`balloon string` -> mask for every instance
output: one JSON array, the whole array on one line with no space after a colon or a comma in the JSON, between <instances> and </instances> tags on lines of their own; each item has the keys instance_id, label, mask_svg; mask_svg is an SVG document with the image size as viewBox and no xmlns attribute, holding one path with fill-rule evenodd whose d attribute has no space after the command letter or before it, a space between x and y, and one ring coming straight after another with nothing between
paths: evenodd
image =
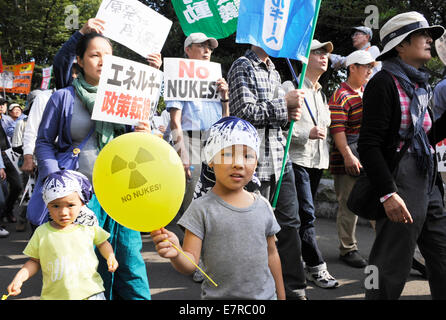
<instances>
[{"instance_id":1,"label":"balloon string","mask_svg":"<svg viewBox=\"0 0 446 320\"><path fill-rule=\"evenodd\" d=\"M195 267L199 269L200 272L210 280L215 287L219 287L218 286L203 270L188 256L179 248L170 241L166 239L164 241L170 242L170 243L173 247L190 261Z\"/></svg>"}]
</instances>

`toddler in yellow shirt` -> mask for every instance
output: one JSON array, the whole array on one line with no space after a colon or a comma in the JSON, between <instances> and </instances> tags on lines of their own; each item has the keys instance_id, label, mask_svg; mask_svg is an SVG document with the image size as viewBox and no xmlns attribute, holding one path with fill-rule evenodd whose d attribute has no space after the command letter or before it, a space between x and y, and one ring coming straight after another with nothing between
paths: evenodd
<instances>
[{"instance_id":1,"label":"toddler in yellow shirt","mask_svg":"<svg viewBox=\"0 0 446 320\"><path fill-rule=\"evenodd\" d=\"M97 225L93 226L74 224L82 208L91 199L93 192L91 184L83 174L70 170L63 170L51 174L47 177L42 190L42 197L48 208L51 220L37 228L25 249L24 254L31 257L18 272L7 289L10 296L15 296L21 293L22 284L42 269L43 283L41 295L41 300L105 300L103 282L97 270L98 260L94 250L95 245L101 254L107 261L109 271L114 272L118 266L112 247L107 240L111 235Z\"/></svg>"}]
</instances>

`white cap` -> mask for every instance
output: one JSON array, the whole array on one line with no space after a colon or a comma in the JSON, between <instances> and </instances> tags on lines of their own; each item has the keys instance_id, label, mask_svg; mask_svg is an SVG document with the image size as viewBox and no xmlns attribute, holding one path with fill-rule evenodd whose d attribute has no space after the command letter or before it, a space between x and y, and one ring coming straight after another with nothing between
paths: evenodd
<instances>
[{"instance_id":1,"label":"white cap","mask_svg":"<svg viewBox=\"0 0 446 320\"><path fill-rule=\"evenodd\" d=\"M371 40L373 36L373 32L372 32L371 28L364 26L356 26L358 27L353 27L353 29L361 32L367 35L369 35L369 40Z\"/></svg>"},{"instance_id":2,"label":"white cap","mask_svg":"<svg viewBox=\"0 0 446 320\"><path fill-rule=\"evenodd\" d=\"M18 103L14 103L10 105L8 109L8 110L12 110L16 107L20 108L21 109L22 109L20 105Z\"/></svg>"},{"instance_id":3,"label":"white cap","mask_svg":"<svg viewBox=\"0 0 446 320\"><path fill-rule=\"evenodd\" d=\"M310 51L311 50L316 50L323 47L326 49L328 53L331 53L333 50L333 46L332 42L326 42L322 43L315 39L313 39L311 43Z\"/></svg>"},{"instance_id":4,"label":"white cap","mask_svg":"<svg viewBox=\"0 0 446 320\"><path fill-rule=\"evenodd\" d=\"M197 43L202 43L206 41L210 40L211 44L214 49L218 47L218 41L214 38L208 37L203 33L191 33L185 40L184 45L184 49L192 44Z\"/></svg>"},{"instance_id":5,"label":"white cap","mask_svg":"<svg viewBox=\"0 0 446 320\"><path fill-rule=\"evenodd\" d=\"M429 26L429 24L422 14L412 11L396 15L384 24L380 31L380 38L383 48L382 52L377 58L378 61L385 59L386 54L392 49L403 41L408 35L417 30L424 29L429 31L433 40L440 38L444 32L444 28L438 25L434 26Z\"/></svg>"},{"instance_id":6,"label":"white cap","mask_svg":"<svg viewBox=\"0 0 446 320\"><path fill-rule=\"evenodd\" d=\"M347 68L350 65L355 63L363 65L373 63L375 66L376 62L372 56L368 51L362 50L357 50L352 53L346 57L345 64Z\"/></svg>"}]
</instances>

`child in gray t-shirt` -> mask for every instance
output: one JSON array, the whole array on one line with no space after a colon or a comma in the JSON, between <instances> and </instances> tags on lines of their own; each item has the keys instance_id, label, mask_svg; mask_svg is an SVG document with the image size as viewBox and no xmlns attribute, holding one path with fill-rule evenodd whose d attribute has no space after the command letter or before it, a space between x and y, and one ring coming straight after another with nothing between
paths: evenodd
<instances>
[{"instance_id":1,"label":"child in gray t-shirt","mask_svg":"<svg viewBox=\"0 0 446 320\"><path fill-rule=\"evenodd\" d=\"M182 250L197 264L201 256L206 273L217 285L205 278L202 285L202 299L285 299L285 295L280 260L275 243L275 235L280 229L269 202L260 195L248 192L243 188L251 179L256 168L260 142L256 129L248 122L235 117L224 117L211 127L204 151L208 165L214 169L216 180L215 185L209 193L202 197L193 201L178 223L186 229ZM180 248L179 240L174 233L163 228L150 233L160 257L170 258L173 267L181 273L190 274L195 271L196 266L174 248L171 243Z\"/></svg>"}]
</instances>

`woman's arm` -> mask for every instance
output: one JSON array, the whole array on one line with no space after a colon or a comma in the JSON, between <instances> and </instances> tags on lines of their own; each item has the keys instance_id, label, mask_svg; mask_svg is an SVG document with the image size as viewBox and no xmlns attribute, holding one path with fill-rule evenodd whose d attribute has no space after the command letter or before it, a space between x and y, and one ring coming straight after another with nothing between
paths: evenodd
<instances>
[{"instance_id":1,"label":"woman's arm","mask_svg":"<svg viewBox=\"0 0 446 320\"><path fill-rule=\"evenodd\" d=\"M400 108L400 102L397 94L395 85L392 78L383 71L374 76L367 86L364 94L363 103L363 116L358 143L358 150L362 164L372 184L379 193L380 198L391 193L393 195L385 200L383 204L387 216L392 222L413 223L412 218L403 200L397 193L398 189L395 182L390 165L387 161L391 161L393 159L386 159L383 150L396 151L396 145L394 146L391 140L396 136L399 141L398 129L399 131L400 121L394 121L395 117L401 118ZM388 149L395 147L395 150Z\"/></svg>"},{"instance_id":2,"label":"woman's arm","mask_svg":"<svg viewBox=\"0 0 446 320\"><path fill-rule=\"evenodd\" d=\"M56 158L57 149L55 142L59 132L59 127L61 122L62 112L65 103L70 103L67 99L70 95L69 89L64 89L58 91L51 96L43 113L37 134L35 151L38 164L39 176L43 179L51 173L59 170L58 162ZM72 96L70 101L74 101Z\"/></svg>"},{"instance_id":3,"label":"woman's arm","mask_svg":"<svg viewBox=\"0 0 446 320\"><path fill-rule=\"evenodd\" d=\"M53 62L53 70L55 78L55 83L56 89L61 89L66 87L70 85L73 79L72 74L72 66L76 55L75 53L77 44L82 36L82 32L81 34L80 31L76 31L69 39L68 41L64 43L54 57Z\"/></svg>"},{"instance_id":4,"label":"woman's arm","mask_svg":"<svg viewBox=\"0 0 446 320\"><path fill-rule=\"evenodd\" d=\"M397 90L392 78L386 71L379 71L368 83L363 96L363 114L358 142L358 151L361 163L370 179L372 184L379 192L380 197L398 191L392 173L392 169L389 162L392 159L386 159L385 151L391 153L396 152L399 128L393 128L394 125L399 127L400 121L395 121L398 117L401 118L401 114ZM390 146L396 148L391 151Z\"/></svg>"},{"instance_id":5,"label":"woman's arm","mask_svg":"<svg viewBox=\"0 0 446 320\"><path fill-rule=\"evenodd\" d=\"M53 61L53 68L55 79L56 89L61 89L67 87L71 84L73 79L72 72L72 66L74 62L76 55L76 48L77 44L83 35L94 32L103 34L102 33L104 29L105 21L97 18L90 18L83 26L80 30L75 32L62 46L56 54Z\"/></svg>"}]
</instances>

